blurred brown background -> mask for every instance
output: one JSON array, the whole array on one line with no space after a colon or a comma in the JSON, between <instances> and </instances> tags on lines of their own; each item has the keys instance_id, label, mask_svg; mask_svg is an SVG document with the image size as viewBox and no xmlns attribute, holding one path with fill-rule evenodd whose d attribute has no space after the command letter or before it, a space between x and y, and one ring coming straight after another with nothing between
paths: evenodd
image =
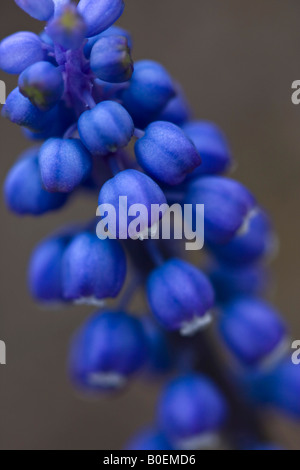
<instances>
[{"instance_id":1,"label":"blurred brown background","mask_svg":"<svg viewBox=\"0 0 300 470\"><path fill-rule=\"evenodd\" d=\"M291 104L291 83L300 77L300 3L295 1L254 0L250 1L230 0L126 0L126 12L119 23L130 30L134 39L134 59L149 58L161 61L183 85L198 117L214 120L225 130L231 142L238 165L236 176L249 186L271 213L281 240L280 256L274 265L277 287L273 300L289 322L293 339L300 339L299 305L300 301L300 252L299 248L300 232L299 206L300 190L300 108ZM1 200L0 266L1 290L0 338L7 344L7 366L0 366L0 449L117 449L123 446L127 438L152 417L157 390L151 384L133 385L124 395L111 400L86 401L76 396L68 382L65 371L65 361L69 339L74 330L91 310L82 308L46 311L40 308L30 299L26 289L26 267L31 250L38 241L61 223L94 215L96 203L87 199L74 202L66 211L40 219L19 219L8 213ZM0 125L1 141L1 185L8 170L22 149L28 146L16 127L2 119ZM1 38L19 30L39 31L40 24L18 9L12 0L1 0ZM268 414L264 420L274 438L295 449L300 449L300 427ZM0 78L6 81L9 93L15 86L16 78L0 73Z\"/></svg>"}]
</instances>

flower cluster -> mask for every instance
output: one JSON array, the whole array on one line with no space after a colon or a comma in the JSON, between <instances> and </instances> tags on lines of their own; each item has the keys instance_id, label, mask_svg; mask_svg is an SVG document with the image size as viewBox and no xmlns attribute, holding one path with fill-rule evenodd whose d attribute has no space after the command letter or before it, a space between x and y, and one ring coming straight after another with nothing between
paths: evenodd
<instances>
[{"instance_id":1,"label":"flower cluster","mask_svg":"<svg viewBox=\"0 0 300 470\"><path fill-rule=\"evenodd\" d=\"M20 126L26 137L35 143L14 165L6 178L4 192L7 205L15 214L36 216L60 209L78 192L87 188L99 204L113 204L117 215L117 238L101 240L97 237L95 220L62 228L38 245L32 255L29 270L29 287L34 298L43 303L77 303L102 307L82 325L72 341L69 362L70 375L75 385L82 390L95 393L119 389L138 373L151 378L164 377L168 380L159 399L155 424L141 433L128 444L129 449L194 449L218 445L224 425L228 430L226 444L238 448L274 448L260 442L253 423L242 420L239 439L239 429L231 429L240 420L229 420L232 414L246 414L251 406L255 412L258 405L271 405L299 418L300 371L286 359L287 327L273 307L260 298L268 286L268 274L265 261L274 253L276 239L268 216L245 185L223 175L231 169L233 160L229 144L221 130L214 123L194 120L182 89L161 64L148 60L132 62L132 40L128 32L114 25L123 12L124 0L80 0L78 5L68 0L15 0L19 7L36 19L48 22L39 36L30 32L19 32L3 40L0 45L0 66L5 72L19 75L17 88L11 92L1 114ZM176 241L144 240L121 240L120 232L129 231L122 220L121 196L126 196L129 204L159 205L174 201L180 204L204 204L206 258L196 266L185 259ZM128 312L133 296L144 284L150 314L136 315ZM219 342L229 359L217 358L212 338L208 340L202 330L213 321ZM140 224L140 233L144 234L153 231L153 221L145 217ZM122 289L123 295L115 310L107 308L105 300L118 297Z\"/></svg>"}]
</instances>

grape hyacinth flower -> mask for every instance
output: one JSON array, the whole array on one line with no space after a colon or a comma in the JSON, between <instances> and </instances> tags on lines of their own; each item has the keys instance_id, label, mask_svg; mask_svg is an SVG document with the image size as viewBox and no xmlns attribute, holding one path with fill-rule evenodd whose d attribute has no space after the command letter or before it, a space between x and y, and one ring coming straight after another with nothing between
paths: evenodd
<instances>
[{"instance_id":1,"label":"grape hyacinth flower","mask_svg":"<svg viewBox=\"0 0 300 470\"><path fill-rule=\"evenodd\" d=\"M127 45L131 52L133 45L133 44L131 36L128 31L122 28L115 25L107 29L103 32L99 34L88 39L84 47L84 52L86 59L90 59L91 52L93 47L100 38L114 36L120 36L127 39Z\"/></svg>"},{"instance_id":2,"label":"grape hyacinth flower","mask_svg":"<svg viewBox=\"0 0 300 470\"><path fill-rule=\"evenodd\" d=\"M262 371L258 370L252 371L239 377L244 391L249 397L252 403L255 403L256 406L267 407L277 411L286 416L298 421L300 417L300 406L299 399L300 387L299 366L293 363L290 359L286 357L277 362L273 368Z\"/></svg>"},{"instance_id":3,"label":"grape hyacinth flower","mask_svg":"<svg viewBox=\"0 0 300 470\"><path fill-rule=\"evenodd\" d=\"M34 18L41 21L47 21L53 16L54 12L54 5L53 0L15 0L16 4L27 13Z\"/></svg>"},{"instance_id":4,"label":"grape hyacinth flower","mask_svg":"<svg viewBox=\"0 0 300 470\"><path fill-rule=\"evenodd\" d=\"M96 35L106 30L115 23L122 14L124 9L124 0L80 0L78 6L78 10L84 19L84 21L87 26L87 32L86 36L91 37Z\"/></svg>"},{"instance_id":5,"label":"grape hyacinth flower","mask_svg":"<svg viewBox=\"0 0 300 470\"><path fill-rule=\"evenodd\" d=\"M164 215L160 211L154 219L152 216L151 205L163 206L166 202L165 195L157 184L146 175L136 170L126 170L119 173L103 185L100 191L99 198L99 206L111 205L114 209L112 220L110 220L110 213L106 216L109 227L113 227L113 223L116 214L116 225L113 235L117 238L127 238L128 236L134 236L135 232L139 232L139 237L142 238L147 235L149 231L155 232L160 219ZM142 205L145 209L145 214L141 213L138 220L135 218L136 214L134 209L136 204L138 212ZM128 218L126 217L127 211L127 207L131 207L134 213L130 213Z\"/></svg>"},{"instance_id":6,"label":"grape hyacinth flower","mask_svg":"<svg viewBox=\"0 0 300 470\"><path fill-rule=\"evenodd\" d=\"M204 121L192 121L187 123L183 126L183 130L192 141L200 154L202 159L202 165L197 170L193 172L193 177L204 175L220 174L229 169L232 161L232 157L228 142L220 129L212 123Z\"/></svg>"},{"instance_id":7,"label":"grape hyacinth flower","mask_svg":"<svg viewBox=\"0 0 300 470\"><path fill-rule=\"evenodd\" d=\"M139 371L147 357L147 351L143 328L139 320L123 312L105 311L93 315L81 328L74 338L71 350L69 365L70 373L73 380L78 386L92 390L99 391L114 389L124 386L131 375Z\"/></svg>"},{"instance_id":8,"label":"grape hyacinth flower","mask_svg":"<svg viewBox=\"0 0 300 470\"><path fill-rule=\"evenodd\" d=\"M51 194L43 188L39 167L38 158L38 154L39 150L36 148L32 148L21 156L19 161L13 166L6 178L4 188L5 199L8 207L17 214L22 215L41 215L47 212L59 209L67 202L67 194Z\"/></svg>"},{"instance_id":9,"label":"grape hyacinth flower","mask_svg":"<svg viewBox=\"0 0 300 470\"><path fill-rule=\"evenodd\" d=\"M266 303L251 297L237 297L231 302L225 305L223 313L220 319L220 334L228 349L234 356L239 361L243 364L250 367L255 367L268 364L278 357L275 356L284 352L283 346L287 346L287 334L285 325L283 321L271 306Z\"/></svg>"},{"instance_id":10,"label":"grape hyacinth flower","mask_svg":"<svg viewBox=\"0 0 300 470\"><path fill-rule=\"evenodd\" d=\"M194 169L201 165L201 158L193 144L179 127L171 123L159 121L151 124L145 129L145 135L136 142L135 149L137 160L141 167L152 177L162 183L170 185L178 185L183 181L188 173L192 173Z\"/></svg>"},{"instance_id":11,"label":"grape hyacinth flower","mask_svg":"<svg viewBox=\"0 0 300 470\"><path fill-rule=\"evenodd\" d=\"M43 60L45 54L43 48L43 44L40 38L32 32L20 32L12 35L3 40L0 44L0 65L1 69L10 74L21 74L26 68L35 63Z\"/></svg>"},{"instance_id":12,"label":"grape hyacinth flower","mask_svg":"<svg viewBox=\"0 0 300 470\"><path fill-rule=\"evenodd\" d=\"M223 177L206 176L189 182L185 199L185 203L193 204L194 209L196 204L204 204L205 210L205 238L208 244L223 245L232 240L234 236L245 232L247 233L248 224L256 207L256 202L254 197L243 185L236 181Z\"/></svg>"},{"instance_id":13,"label":"grape hyacinth flower","mask_svg":"<svg viewBox=\"0 0 300 470\"><path fill-rule=\"evenodd\" d=\"M92 48L90 56L91 69L100 80L115 83L120 83L128 81L131 77L133 72L133 64L127 38L123 36L112 35L106 36L105 35L99 39Z\"/></svg>"},{"instance_id":14,"label":"grape hyacinth flower","mask_svg":"<svg viewBox=\"0 0 300 470\"><path fill-rule=\"evenodd\" d=\"M62 139L54 138L46 141L39 151L39 164L42 182L47 191L52 192L70 193L88 177L92 168L92 161L91 156L79 139Z\"/></svg>"},{"instance_id":15,"label":"grape hyacinth flower","mask_svg":"<svg viewBox=\"0 0 300 470\"><path fill-rule=\"evenodd\" d=\"M83 144L94 155L105 156L109 153L115 152L118 148L125 147L130 141L134 131L134 127L132 119L125 109L118 103L110 101L104 101L91 110L83 113L78 122L78 131Z\"/></svg>"},{"instance_id":16,"label":"grape hyacinth flower","mask_svg":"<svg viewBox=\"0 0 300 470\"><path fill-rule=\"evenodd\" d=\"M131 115L136 126L143 129L153 121L157 119L160 114L171 99L176 96L175 86L172 79L164 68L158 63L151 61L140 61L135 63L134 70L129 86L122 94L122 100L125 107Z\"/></svg>"},{"instance_id":17,"label":"grape hyacinth flower","mask_svg":"<svg viewBox=\"0 0 300 470\"><path fill-rule=\"evenodd\" d=\"M211 321L211 310L214 305L214 292L209 280L200 270L190 264L177 259L172 259L167 262L152 272L148 280L147 289L148 300L152 311L158 321L167 328L171 330L180 330L183 335L190 335Z\"/></svg>"},{"instance_id":18,"label":"grape hyacinth flower","mask_svg":"<svg viewBox=\"0 0 300 470\"><path fill-rule=\"evenodd\" d=\"M63 295L65 299L80 302L86 301L92 304L103 299L116 297L122 289L126 274L126 260L124 252L121 245L115 240L99 240L96 234L85 231L75 236L65 252L62 264L62 273Z\"/></svg>"},{"instance_id":19,"label":"grape hyacinth flower","mask_svg":"<svg viewBox=\"0 0 300 470\"><path fill-rule=\"evenodd\" d=\"M42 62L37 62L24 70L20 76L18 84L20 92L32 102L36 107L46 111L50 109L58 103L62 97L64 90L64 85L63 76L60 70L52 64L43 60Z\"/></svg>"},{"instance_id":20,"label":"grape hyacinth flower","mask_svg":"<svg viewBox=\"0 0 300 470\"><path fill-rule=\"evenodd\" d=\"M276 238L274 234L271 222L268 216L263 210L257 209L246 219L246 230L242 230L233 237L228 243L221 245L211 244L211 248L212 252L217 259L226 264L237 266L248 266L264 258L271 257L276 249Z\"/></svg>"},{"instance_id":21,"label":"grape hyacinth flower","mask_svg":"<svg viewBox=\"0 0 300 470\"><path fill-rule=\"evenodd\" d=\"M63 302L64 300L62 281L62 264L65 251L72 238L73 231L66 231L68 233L58 234L43 241L36 247L31 257L29 267L28 278L29 288L31 293L36 300L40 302L54 303Z\"/></svg>"},{"instance_id":22,"label":"grape hyacinth flower","mask_svg":"<svg viewBox=\"0 0 300 470\"><path fill-rule=\"evenodd\" d=\"M179 84L176 84L176 96L170 100L160 114L158 120L163 121L170 122L178 126L182 126L190 120L192 116L192 112L188 101L184 93Z\"/></svg>"},{"instance_id":23,"label":"grape hyacinth flower","mask_svg":"<svg viewBox=\"0 0 300 470\"><path fill-rule=\"evenodd\" d=\"M225 422L227 414L227 405L222 395L212 382L205 377L198 374L190 374L176 379L167 384L161 395L158 405L158 421L162 430L172 443L174 443L177 449L196 449L208 446L214 446L216 442L216 436L220 431Z\"/></svg>"},{"instance_id":24,"label":"grape hyacinth flower","mask_svg":"<svg viewBox=\"0 0 300 470\"><path fill-rule=\"evenodd\" d=\"M71 5L66 5L61 14L61 15L54 17L48 24L45 31L50 38L60 46L65 49L76 50L81 46L86 34L86 24L75 5L69 4Z\"/></svg>"},{"instance_id":25,"label":"grape hyacinth flower","mask_svg":"<svg viewBox=\"0 0 300 470\"><path fill-rule=\"evenodd\" d=\"M148 356L148 361L146 367L146 374L149 374L150 378L162 376L168 372L171 371L174 366L173 348L167 334L149 315L142 318L142 322L147 340Z\"/></svg>"},{"instance_id":26,"label":"grape hyacinth flower","mask_svg":"<svg viewBox=\"0 0 300 470\"><path fill-rule=\"evenodd\" d=\"M272 407L300 420L300 371L286 356L287 327L274 307L262 300L270 281L266 262L276 250L276 239L270 218L250 190L225 174L232 166L233 158L230 146L222 130L213 123L195 118L182 87L161 64L152 60L133 61L131 33L115 24L125 8L124 0L14 0L21 9L35 19L46 22L40 35L21 30L0 42L0 68L7 73L19 75L16 88L10 93L1 115L19 126L24 136L34 144L12 166L4 182L4 197L7 207L18 216L38 216L60 209L75 195L87 194L94 200L95 210L87 214L89 222L69 224L38 244L30 259L28 275L29 292L40 303L64 306L71 304L101 306L76 332L70 348L69 371L72 382L82 391L96 393L115 391L134 379L164 382L152 426L139 433L126 445L129 450L174 450L227 447L256 449L273 447L259 425L257 404ZM199 204L204 205L204 251L208 256L200 260L185 256L180 239L161 240L158 231L170 204L175 202L180 208L189 203L195 216ZM148 302L134 314L133 297L138 293ZM150 309L149 315L140 314Z\"/></svg>"},{"instance_id":27,"label":"grape hyacinth flower","mask_svg":"<svg viewBox=\"0 0 300 470\"><path fill-rule=\"evenodd\" d=\"M261 384L257 387L261 388L260 392L262 393L265 402L274 407L279 409L284 413L295 419L299 419L300 415L299 392L300 394L300 382L298 366L287 360L281 363L273 370L263 378Z\"/></svg>"},{"instance_id":28,"label":"grape hyacinth flower","mask_svg":"<svg viewBox=\"0 0 300 470\"><path fill-rule=\"evenodd\" d=\"M2 116L7 117L12 122L20 126L23 126L33 131L40 131L42 132L49 128L54 120L58 117L58 108L55 107L48 111L44 112L34 105L32 103L29 99L22 94L18 88L17 88L11 92L7 98L6 103L2 109Z\"/></svg>"},{"instance_id":29,"label":"grape hyacinth flower","mask_svg":"<svg viewBox=\"0 0 300 470\"><path fill-rule=\"evenodd\" d=\"M267 291L270 283L269 274L266 268L262 265L253 264L238 266L228 264L216 263L212 263L206 268L210 279L213 285L218 303L223 303L240 296L257 296Z\"/></svg>"}]
</instances>

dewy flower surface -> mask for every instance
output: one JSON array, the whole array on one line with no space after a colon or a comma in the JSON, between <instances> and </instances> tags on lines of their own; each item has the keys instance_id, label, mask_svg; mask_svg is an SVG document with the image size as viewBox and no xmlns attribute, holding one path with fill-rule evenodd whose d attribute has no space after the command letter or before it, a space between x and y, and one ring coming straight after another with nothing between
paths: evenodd
<instances>
[{"instance_id":1,"label":"dewy flower surface","mask_svg":"<svg viewBox=\"0 0 300 470\"><path fill-rule=\"evenodd\" d=\"M88 189L95 201L95 213L98 204L112 204L117 214L115 239L98 239L94 214L89 214L89 221L60 229L39 244L32 254L28 276L30 292L37 301L47 304L85 304L100 307L79 329L70 346L69 372L75 386L89 393L113 392L137 377L166 380L152 424L128 442L127 449L172 450L230 447L235 449L275 448L267 443L260 443L261 433L248 416L257 413L257 405L272 406L299 419L300 369L288 363L283 346L288 329L274 308L260 299L268 283L268 272L264 261L274 252L275 238L269 217L251 192L242 184L224 175L233 162L230 146L222 131L213 123L193 119L190 106L181 87L162 65L152 60L132 61L132 37L128 32L114 24L122 14L125 6L122 0L15 0L18 6L34 18L48 22L39 36L30 32L20 32L3 39L0 45L0 66L5 72L19 75L18 86L10 93L1 114L21 127L24 134L34 144L15 163L6 177L4 195L7 207L16 214L38 216L62 208L70 199ZM123 217L121 197L126 197L129 205L143 204L150 211L151 205L184 204L204 204L205 244L207 259L196 266L187 259L176 240L148 239L148 232L154 234L164 213L164 209L154 221L140 213L139 239L128 240L128 219ZM133 295L140 290L147 297L148 307L141 308L140 315L132 315L131 308ZM211 323L216 327L216 338L210 338L206 328ZM121 299L115 300L115 307L104 306L108 299L116 299L122 291ZM217 356L220 344L226 353Z\"/></svg>"}]
</instances>

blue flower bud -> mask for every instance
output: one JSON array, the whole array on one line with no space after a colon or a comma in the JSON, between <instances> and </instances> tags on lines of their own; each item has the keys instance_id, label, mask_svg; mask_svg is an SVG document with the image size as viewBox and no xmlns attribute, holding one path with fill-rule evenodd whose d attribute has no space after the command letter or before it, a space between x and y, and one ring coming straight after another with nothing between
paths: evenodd
<instances>
[{"instance_id":1,"label":"blue flower bud","mask_svg":"<svg viewBox=\"0 0 300 470\"><path fill-rule=\"evenodd\" d=\"M39 163L41 174L41 179L46 190L50 192L71 192L85 180L91 172L92 166L92 161L91 156L82 144L78 139L59 139L50 139L44 143L40 150L39 157Z\"/></svg>"},{"instance_id":2,"label":"blue flower bud","mask_svg":"<svg viewBox=\"0 0 300 470\"><path fill-rule=\"evenodd\" d=\"M114 23L115 23L122 14L125 6L123 0L80 0L78 6L78 10L83 17L88 28L87 33L87 37L94 36L104 31L110 27Z\"/></svg>"},{"instance_id":3,"label":"blue flower bud","mask_svg":"<svg viewBox=\"0 0 300 470\"><path fill-rule=\"evenodd\" d=\"M93 391L102 391L115 389L125 385L128 379L142 367L147 357L147 351L143 329L138 319L122 312L109 311L105 311L94 314L80 329L74 338L72 345L69 363L70 375L75 384L81 388Z\"/></svg>"},{"instance_id":4,"label":"blue flower bud","mask_svg":"<svg viewBox=\"0 0 300 470\"><path fill-rule=\"evenodd\" d=\"M36 62L44 60L44 52L40 38L35 34L31 32L18 32L2 40L0 44L0 68L6 72L12 74L19 74L28 67Z\"/></svg>"},{"instance_id":5,"label":"blue flower bud","mask_svg":"<svg viewBox=\"0 0 300 470\"><path fill-rule=\"evenodd\" d=\"M92 70L99 79L109 82L116 83L121 83L127 81L131 78L133 71L133 63L130 50L128 46L127 38L123 36L110 35L101 37L92 48L90 59L90 65Z\"/></svg>"},{"instance_id":6,"label":"blue flower bud","mask_svg":"<svg viewBox=\"0 0 300 470\"><path fill-rule=\"evenodd\" d=\"M122 36L126 37L128 45L128 46L131 50L133 47L133 41L130 32L119 26L115 25L114 25L104 31L99 35L98 34L98 38L102 37L117 36ZM88 40L88 43L91 39L95 39L93 38L92 38Z\"/></svg>"},{"instance_id":7,"label":"blue flower bud","mask_svg":"<svg viewBox=\"0 0 300 470\"><path fill-rule=\"evenodd\" d=\"M181 88L177 85L178 90L176 96L169 101L166 106L160 114L157 120L171 122L179 126L184 125L191 117L191 109L189 104Z\"/></svg>"},{"instance_id":8,"label":"blue flower bud","mask_svg":"<svg viewBox=\"0 0 300 470\"><path fill-rule=\"evenodd\" d=\"M203 441L205 437L211 436L218 432L225 422L227 415L227 406L223 397L213 383L205 377L199 374L190 374L172 380L164 389L159 400L158 407L158 421L163 432L179 449L191 449L195 450Z\"/></svg>"},{"instance_id":9,"label":"blue flower bud","mask_svg":"<svg viewBox=\"0 0 300 470\"><path fill-rule=\"evenodd\" d=\"M188 335L193 333L211 321L211 316L210 311L214 305L214 294L213 289L209 280L199 269L188 263L178 259L172 259L154 270L148 278L147 287L147 291L148 301L152 311L158 321L168 329L173 330L181 330L182 335Z\"/></svg>"},{"instance_id":10,"label":"blue flower bud","mask_svg":"<svg viewBox=\"0 0 300 470\"><path fill-rule=\"evenodd\" d=\"M38 161L38 149L31 149L25 153L17 163L11 169L6 178L4 188L4 193L7 206L14 212L21 215L40 215L50 211L58 209L64 205L68 197L63 194L52 194L48 192L43 188L40 176Z\"/></svg>"},{"instance_id":11,"label":"blue flower bud","mask_svg":"<svg viewBox=\"0 0 300 470\"><path fill-rule=\"evenodd\" d=\"M37 300L43 302L63 302L62 281L62 261L65 250L70 239L69 237L61 237L57 236L46 240L40 243L35 249L31 257L28 276L29 284L29 288L33 297Z\"/></svg>"},{"instance_id":12,"label":"blue flower bud","mask_svg":"<svg viewBox=\"0 0 300 470\"><path fill-rule=\"evenodd\" d=\"M263 365L267 365L282 347L286 338L286 328L284 322L273 308L269 304L251 297L241 297L232 301L224 307L224 311L219 324L220 334L227 347L236 359L246 366L253 367Z\"/></svg>"},{"instance_id":13,"label":"blue flower bud","mask_svg":"<svg viewBox=\"0 0 300 470\"><path fill-rule=\"evenodd\" d=\"M99 39L103 37L118 36L122 36L126 38L129 49L131 50L133 45L131 36L129 32L122 28L117 26L112 26L105 31L99 34L88 39L87 42L84 47L84 53L86 58L89 59L90 57L91 51L93 47Z\"/></svg>"},{"instance_id":14,"label":"blue flower bud","mask_svg":"<svg viewBox=\"0 0 300 470\"><path fill-rule=\"evenodd\" d=\"M164 374L168 372L172 369L173 363L171 346L167 336L163 330L148 316L144 317L142 321L147 341L148 348L148 352L147 373L151 376L155 376Z\"/></svg>"},{"instance_id":15,"label":"blue flower bud","mask_svg":"<svg viewBox=\"0 0 300 470\"><path fill-rule=\"evenodd\" d=\"M37 141L41 140L44 141L50 138L57 137L62 137L69 128L76 120L75 116L72 109L66 107L63 101L59 101L61 102L52 110L46 113L40 113L48 119L44 119L44 126L39 130L31 130L27 128L23 128L22 131L26 138L30 140ZM28 99L27 102L28 105Z\"/></svg>"},{"instance_id":16,"label":"blue flower bud","mask_svg":"<svg viewBox=\"0 0 300 470\"><path fill-rule=\"evenodd\" d=\"M129 443L126 447L126 450L165 450L169 451L174 450L172 446L165 436L160 432L155 429L149 428L142 431L134 437L133 437Z\"/></svg>"},{"instance_id":17,"label":"blue flower bud","mask_svg":"<svg viewBox=\"0 0 300 470\"><path fill-rule=\"evenodd\" d=\"M222 173L227 170L232 162L232 157L227 140L220 129L214 124L204 121L197 121L188 123L183 126L184 131L194 143L202 159L202 165L193 172L192 177L196 177L201 175L218 174Z\"/></svg>"},{"instance_id":18,"label":"blue flower bud","mask_svg":"<svg viewBox=\"0 0 300 470\"><path fill-rule=\"evenodd\" d=\"M106 101L98 104L95 108L83 113L79 119L78 124L78 129L81 140L87 149L94 155L105 156L116 151L118 148L127 146L133 136L134 128L133 122L127 111L118 103L110 101Z\"/></svg>"},{"instance_id":19,"label":"blue flower bud","mask_svg":"<svg viewBox=\"0 0 300 470\"><path fill-rule=\"evenodd\" d=\"M278 365L271 373L264 376L259 384L255 386L261 390L258 391L262 394L264 403L268 404L278 409L292 418L299 420L300 416L300 402L299 398L300 394L300 366L293 364L291 360L287 359Z\"/></svg>"},{"instance_id":20,"label":"blue flower bud","mask_svg":"<svg viewBox=\"0 0 300 470\"><path fill-rule=\"evenodd\" d=\"M201 159L195 147L190 140L179 127L171 123L159 121L151 124L146 128L145 135L136 142L135 147L135 151L138 163L150 176L163 183L170 185L176 185L182 183L188 174L201 164Z\"/></svg>"},{"instance_id":21,"label":"blue flower bud","mask_svg":"<svg viewBox=\"0 0 300 470\"><path fill-rule=\"evenodd\" d=\"M66 251L63 262L63 287L64 297L66 300L83 301L86 299L98 299L113 298L118 295L123 285L126 274L126 258L123 250L120 244L115 240L108 239L100 241L94 233L84 232L75 237Z\"/></svg>"},{"instance_id":22,"label":"blue flower bud","mask_svg":"<svg viewBox=\"0 0 300 470\"><path fill-rule=\"evenodd\" d=\"M43 131L48 128L52 128L53 121L57 116L57 108L54 108L47 112L43 112L31 103L29 99L23 96L20 92L18 88L15 88L8 96L5 104L2 109L2 116L8 118L12 122L21 126L27 127L35 131Z\"/></svg>"},{"instance_id":23,"label":"blue flower bud","mask_svg":"<svg viewBox=\"0 0 300 470\"><path fill-rule=\"evenodd\" d=\"M218 259L228 264L243 265L253 263L261 258L272 254L272 253L276 247L276 240L270 220L266 213L260 210L253 213L246 227L246 230L241 233L236 235L229 243L222 245L216 245L212 244L210 248Z\"/></svg>"},{"instance_id":24,"label":"blue flower bud","mask_svg":"<svg viewBox=\"0 0 300 470\"><path fill-rule=\"evenodd\" d=\"M237 296L246 295L258 295L263 293L269 285L269 274L263 266L258 265L236 266L218 264L212 266L209 270L209 277L214 287L218 302L226 302Z\"/></svg>"},{"instance_id":25,"label":"blue flower bud","mask_svg":"<svg viewBox=\"0 0 300 470\"><path fill-rule=\"evenodd\" d=\"M48 24L46 28L46 32L53 41L61 46L66 49L78 49L82 44L85 37L87 28L85 23L82 17L78 12L77 8L72 4L70 4L61 9L60 13L53 18Z\"/></svg>"},{"instance_id":26,"label":"blue flower bud","mask_svg":"<svg viewBox=\"0 0 300 470\"><path fill-rule=\"evenodd\" d=\"M141 235L148 234L148 230L158 224L160 219L166 209L164 206L160 212L151 210L152 206L156 205L160 206L167 203L163 192L157 184L150 178L146 175L136 170L126 170L119 173L104 184L100 191L99 198L99 206L103 204L109 204L115 209L114 213L108 213L107 218L108 226L111 234L118 238L125 239L129 237L134 237L136 231ZM145 209L145 213L141 212L138 219L138 229L134 222L138 214L126 213L123 198L127 198L126 204L128 209L136 204L143 205Z\"/></svg>"},{"instance_id":27,"label":"blue flower bud","mask_svg":"<svg viewBox=\"0 0 300 470\"><path fill-rule=\"evenodd\" d=\"M18 83L20 92L31 101L33 105L44 111L48 110L57 104L60 100L64 91L64 83L62 74L59 68L56 67L48 62L42 61L44 62L39 62L32 65L23 71L19 78L19 82Z\"/></svg>"},{"instance_id":28,"label":"blue flower bud","mask_svg":"<svg viewBox=\"0 0 300 470\"><path fill-rule=\"evenodd\" d=\"M52 0L15 0L15 3L28 14L34 18L41 21L48 21L54 13L54 4Z\"/></svg>"},{"instance_id":29,"label":"blue flower bud","mask_svg":"<svg viewBox=\"0 0 300 470\"><path fill-rule=\"evenodd\" d=\"M129 88L125 90L122 96L124 106L132 116L136 126L143 129L151 122L157 119L169 101L176 93L174 84L170 76L163 66L153 61L144 60L135 63L134 71Z\"/></svg>"},{"instance_id":30,"label":"blue flower bud","mask_svg":"<svg viewBox=\"0 0 300 470\"><path fill-rule=\"evenodd\" d=\"M248 223L256 206L256 202L252 194L243 185L238 182L228 178L207 176L190 181L187 190L185 203L192 204L196 212L196 204L204 204L205 212L204 219L205 241L209 243L220 244L224 244L228 242L236 235L238 231L242 232Z\"/></svg>"}]
</instances>

